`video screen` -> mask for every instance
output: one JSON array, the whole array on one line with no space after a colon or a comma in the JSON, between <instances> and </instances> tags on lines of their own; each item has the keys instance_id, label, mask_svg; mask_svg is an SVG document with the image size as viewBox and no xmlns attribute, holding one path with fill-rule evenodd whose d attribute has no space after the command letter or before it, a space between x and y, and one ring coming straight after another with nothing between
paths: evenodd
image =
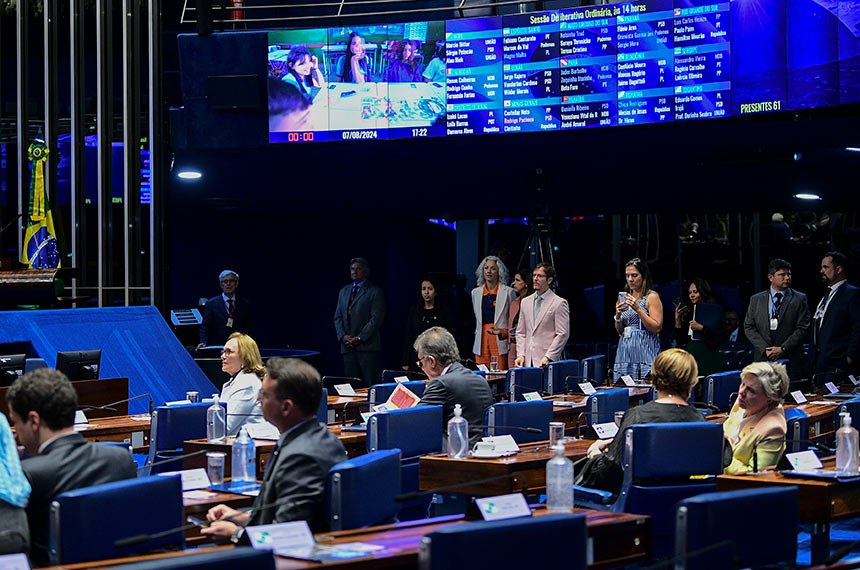
<instances>
[{"instance_id":1,"label":"video screen","mask_svg":"<svg viewBox=\"0 0 860 570\"><path fill-rule=\"evenodd\" d=\"M268 49L270 142L295 142L411 138L562 130L695 120L831 106L860 101L860 0L823 3L812 0L634 0L623 2L532 13L432 22L270 32Z\"/></svg>"}]
</instances>

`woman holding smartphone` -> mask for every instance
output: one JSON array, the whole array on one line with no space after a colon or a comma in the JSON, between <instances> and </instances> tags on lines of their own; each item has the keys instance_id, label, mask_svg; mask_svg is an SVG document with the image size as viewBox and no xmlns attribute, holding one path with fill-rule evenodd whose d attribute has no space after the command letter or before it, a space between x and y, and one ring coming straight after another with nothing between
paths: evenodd
<instances>
[{"instance_id":1,"label":"woman holding smartphone","mask_svg":"<svg viewBox=\"0 0 860 570\"><path fill-rule=\"evenodd\" d=\"M653 361L660 352L659 334L663 323L663 307L658 294L652 290L652 282L648 265L637 257L627 263L625 269L625 287L617 299L614 318L615 331L620 335L614 366L614 380L628 374L635 379L643 378L650 372Z\"/></svg>"}]
</instances>

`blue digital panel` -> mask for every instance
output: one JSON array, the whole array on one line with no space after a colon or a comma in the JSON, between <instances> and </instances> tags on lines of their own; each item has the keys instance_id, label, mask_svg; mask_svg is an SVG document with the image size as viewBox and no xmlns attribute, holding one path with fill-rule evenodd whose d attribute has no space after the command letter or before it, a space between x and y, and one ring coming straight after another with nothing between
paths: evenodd
<instances>
[{"instance_id":1,"label":"blue digital panel","mask_svg":"<svg viewBox=\"0 0 860 570\"><path fill-rule=\"evenodd\" d=\"M561 127L559 112L560 100L559 89L559 32L558 13L554 11L540 13L505 16L503 22L503 75L504 97L504 132L523 132L556 130Z\"/></svg>"},{"instance_id":2,"label":"blue digital panel","mask_svg":"<svg viewBox=\"0 0 860 570\"><path fill-rule=\"evenodd\" d=\"M501 133L502 127L503 92L502 87L502 19L498 17L451 21L447 23L446 34L447 68L447 94L446 117L448 135L459 135Z\"/></svg>"},{"instance_id":3,"label":"blue digital panel","mask_svg":"<svg viewBox=\"0 0 860 570\"><path fill-rule=\"evenodd\" d=\"M808 0L787 0L786 32L787 36L787 97L788 109L792 110L839 105L839 96L838 25L837 2L821 4Z\"/></svg>"},{"instance_id":4,"label":"blue digital panel","mask_svg":"<svg viewBox=\"0 0 860 570\"><path fill-rule=\"evenodd\" d=\"M786 46L786 0L737 0L731 4L732 90L732 107L734 115L747 115L785 110L787 89L786 78L787 61Z\"/></svg>"},{"instance_id":5,"label":"blue digital panel","mask_svg":"<svg viewBox=\"0 0 860 570\"><path fill-rule=\"evenodd\" d=\"M617 58L615 10L612 6L602 6L560 11L560 61L560 82L559 89L561 97L560 115L562 128L567 129L617 125Z\"/></svg>"}]
</instances>

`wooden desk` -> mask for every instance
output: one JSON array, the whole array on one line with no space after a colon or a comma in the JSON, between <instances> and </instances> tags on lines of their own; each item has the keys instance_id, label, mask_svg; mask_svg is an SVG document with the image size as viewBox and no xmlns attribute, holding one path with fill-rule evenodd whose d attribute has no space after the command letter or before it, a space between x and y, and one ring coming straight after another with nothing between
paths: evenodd
<instances>
[{"instance_id":1,"label":"wooden desk","mask_svg":"<svg viewBox=\"0 0 860 570\"><path fill-rule=\"evenodd\" d=\"M91 419L88 424L77 424L75 430L88 440L96 442L101 441L114 441L128 443L133 447L136 452L141 452L150 442L150 419L148 415L139 416L121 416Z\"/></svg>"},{"instance_id":2,"label":"wooden desk","mask_svg":"<svg viewBox=\"0 0 860 570\"><path fill-rule=\"evenodd\" d=\"M115 378L111 379L83 380L71 382L78 396L78 407L93 406L102 406L128 398L128 378ZM93 410L84 412L89 419L93 418L124 415L128 415L128 402L113 406L117 411L101 410ZM0 387L0 409L5 414L8 410L6 397L9 387Z\"/></svg>"},{"instance_id":3,"label":"wooden desk","mask_svg":"<svg viewBox=\"0 0 860 570\"><path fill-rule=\"evenodd\" d=\"M198 499L189 498L185 492L183 494L183 504L185 516L195 516L204 520L209 509L219 504L225 504L233 508L238 509L251 506L255 499L253 496L213 491L204 488L203 491L211 494L211 497ZM211 544L211 539L200 534L200 528L194 527L186 531L186 543L190 546L204 544Z\"/></svg>"},{"instance_id":4,"label":"wooden desk","mask_svg":"<svg viewBox=\"0 0 860 570\"><path fill-rule=\"evenodd\" d=\"M465 486L452 492L476 496L490 496L525 491L529 493L543 492L545 488L546 472L546 463L552 456L545 441L522 445L519 454L497 459L453 459L444 454L425 455L419 459L419 489L425 491L456 484L510 474L514 477L473 486ZM566 456L574 460L584 457L593 440L574 440L566 444Z\"/></svg>"},{"instance_id":5,"label":"wooden desk","mask_svg":"<svg viewBox=\"0 0 860 570\"><path fill-rule=\"evenodd\" d=\"M198 451L218 451L226 453L225 466L225 474L229 474L231 469L232 444L236 437L228 437L224 443L211 443L205 439L185 440L182 452L186 454ZM341 425L330 425L329 430L339 438L347 452L347 456L352 458L366 453L366 432L341 432ZM258 475L263 474L272 449L276 441L255 439L256 471ZM183 459L181 468L188 469L206 467L206 460L205 453Z\"/></svg>"},{"instance_id":6,"label":"wooden desk","mask_svg":"<svg viewBox=\"0 0 860 570\"><path fill-rule=\"evenodd\" d=\"M831 522L860 515L860 482L848 483L827 480L786 477L775 471L769 471L757 474L739 475L721 475L717 477L717 490L724 491L753 488L764 488L774 486L796 486L799 491L799 521L813 524L811 536L811 564L818 564L828 555L830 526ZM824 467L832 470L835 466L835 459L824 459Z\"/></svg>"},{"instance_id":7,"label":"wooden desk","mask_svg":"<svg viewBox=\"0 0 860 570\"><path fill-rule=\"evenodd\" d=\"M463 516L449 516L368 528L343 531L318 535L316 540L334 544L345 542L361 542L382 545L387 548L373 557L346 560L342 562L327 562L324 568L348 568L352 570L388 568L414 569L418 568L418 552L422 538L427 534L448 525L465 523ZM651 548L650 518L646 516L578 509L574 512L586 514L588 536L593 556L592 569L614 568L638 561L646 560L650 556ZM219 546L178 552L164 553L67 565L53 569L77 570L109 567L127 563L163 559L229 548L233 546ZM277 570L316 569L322 567L319 563L276 557ZM540 516L546 513L545 509L539 507L534 514Z\"/></svg>"}]
</instances>

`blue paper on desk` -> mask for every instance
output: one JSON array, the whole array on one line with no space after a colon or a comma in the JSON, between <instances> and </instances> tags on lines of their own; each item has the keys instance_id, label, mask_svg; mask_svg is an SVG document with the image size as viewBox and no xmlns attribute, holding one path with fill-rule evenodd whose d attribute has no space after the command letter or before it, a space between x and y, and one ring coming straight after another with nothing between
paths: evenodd
<instances>
[{"instance_id":1,"label":"blue paper on desk","mask_svg":"<svg viewBox=\"0 0 860 570\"><path fill-rule=\"evenodd\" d=\"M820 469L822 470L783 470L779 472L785 477L818 479L829 480L836 480L840 482L855 482L860 481L860 475L850 476L845 476L834 470Z\"/></svg>"},{"instance_id":2,"label":"blue paper on desk","mask_svg":"<svg viewBox=\"0 0 860 570\"><path fill-rule=\"evenodd\" d=\"M211 490L229 493L240 494L245 494L257 491L261 488L261 484L255 481L231 481L209 486Z\"/></svg>"},{"instance_id":3,"label":"blue paper on desk","mask_svg":"<svg viewBox=\"0 0 860 570\"><path fill-rule=\"evenodd\" d=\"M703 327L712 331L719 331L722 326L722 308L719 304L701 303L694 304L693 315L693 320L701 324ZM692 340L704 340L704 336L703 331L694 331L692 335Z\"/></svg>"}]
</instances>

